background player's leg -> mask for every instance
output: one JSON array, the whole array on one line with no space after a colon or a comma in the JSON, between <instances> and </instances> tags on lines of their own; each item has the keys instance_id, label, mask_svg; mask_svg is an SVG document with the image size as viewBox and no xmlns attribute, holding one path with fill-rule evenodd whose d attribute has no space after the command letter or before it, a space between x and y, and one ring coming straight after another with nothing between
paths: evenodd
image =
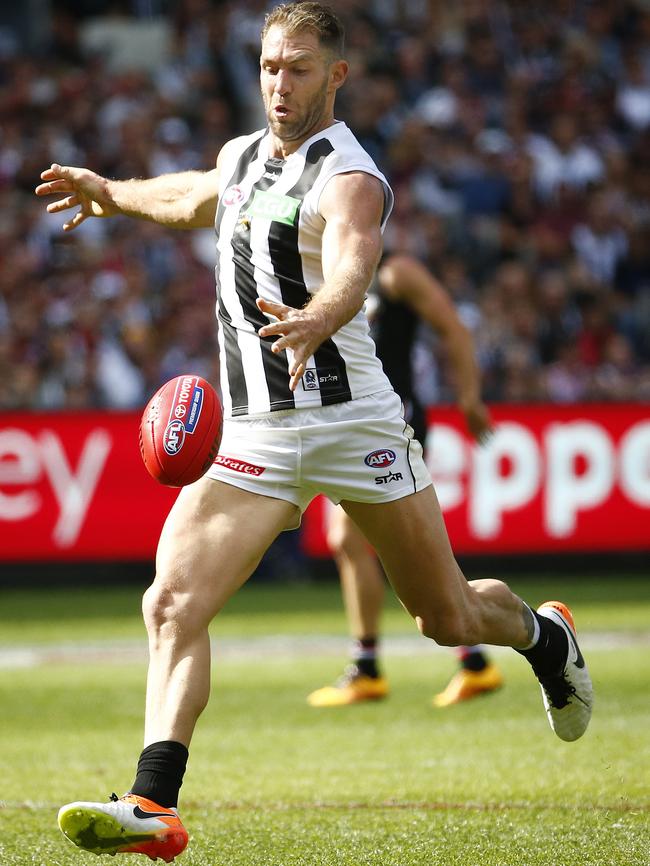
<instances>
[{"instance_id":1,"label":"background player's leg","mask_svg":"<svg viewBox=\"0 0 650 866\"><path fill-rule=\"evenodd\" d=\"M385 580L376 556L363 534L341 507L332 508L328 528L328 542L337 566L342 586L346 614L350 633L356 639L378 636L385 591Z\"/></svg>"},{"instance_id":2,"label":"background player's leg","mask_svg":"<svg viewBox=\"0 0 650 866\"><path fill-rule=\"evenodd\" d=\"M271 543L296 515L296 506L282 500L253 494L212 479L203 479L182 490L166 521L159 543L156 564L156 579L143 598L143 610L149 638L150 660L147 687L145 745L160 741L173 741L188 745L197 719L208 700L210 680L210 651L208 625L229 598L248 578Z\"/></svg>"},{"instance_id":3,"label":"background player's leg","mask_svg":"<svg viewBox=\"0 0 650 866\"><path fill-rule=\"evenodd\" d=\"M353 641L351 652L351 663L336 684L317 689L308 696L307 700L310 705L316 707L334 707L383 698L388 694L388 684L380 673L378 662L378 644L381 615L385 592L385 579L376 555L359 529L340 507L333 507L330 512L328 523L328 542L339 572L349 632Z\"/></svg>"}]
</instances>

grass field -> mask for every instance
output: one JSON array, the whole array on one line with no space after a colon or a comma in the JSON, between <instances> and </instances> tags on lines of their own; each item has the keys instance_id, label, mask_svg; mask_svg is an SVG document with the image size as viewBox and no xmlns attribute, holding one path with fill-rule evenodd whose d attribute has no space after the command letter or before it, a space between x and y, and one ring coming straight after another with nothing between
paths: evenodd
<instances>
[{"instance_id":1,"label":"grass field","mask_svg":"<svg viewBox=\"0 0 650 866\"><path fill-rule=\"evenodd\" d=\"M253 583L240 592L214 625L213 700L200 722L180 803L192 839L178 863L190 866L510 866L596 866L650 864L650 697L648 667L650 643L650 579L617 577L595 580L558 576L509 583L533 604L557 595L572 604L595 685L597 703L590 731L577 744L562 744L548 728L537 686L525 662L508 649L494 652L508 683L501 692L448 710L433 710L429 699L455 669L453 656L422 641L405 640L414 631L395 602L386 611L386 667L393 691L388 702L335 710L312 710L304 704L305 694L337 676L347 649L338 588L329 584L277 586ZM79 866L103 862L74 848L56 829L56 809L72 799L103 799L128 789L139 750L145 666L137 589L0 592L0 866Z\"/></svg>"}]
</instances>

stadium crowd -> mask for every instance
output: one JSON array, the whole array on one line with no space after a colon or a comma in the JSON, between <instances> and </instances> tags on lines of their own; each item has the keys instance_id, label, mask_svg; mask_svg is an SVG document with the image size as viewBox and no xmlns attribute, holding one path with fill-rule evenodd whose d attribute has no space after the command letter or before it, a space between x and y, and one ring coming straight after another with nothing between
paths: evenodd
<instances>
[{"instance_id":1,"label":"stadium crowd","mask_svg":"<svg viewBox=\"0 0 650 866\"><path fill-rule=\"evenodd\" d=\"M448 289L476 340L487 400L509 402L650 401L650 4L645 0L530 0L462 0L447 4L415 0L332 0L347 26L351 72L338 111L389 178L396 193L396 207L385 236L385 248L418 256ZM62 216L49 216L33 194L41 170L52 162L87 166L112 178L142 177L191 168L211 169L219 148L229 137L264 126L257 89L259 33L267 3L259 0L233 2L138 0L123 4L72 0L52 3L51 23L30 46L16 29L0 26L0 410L141 406L160 383L179 373L193 370L218 383L214 314L213 239L210 232L172 233L152 224L121 220L88 220L73 234L61 233ZM423 399L430 403L452 400L444 359L430 334L423 332L416 358Z\"/></svg>"}]
</instances>

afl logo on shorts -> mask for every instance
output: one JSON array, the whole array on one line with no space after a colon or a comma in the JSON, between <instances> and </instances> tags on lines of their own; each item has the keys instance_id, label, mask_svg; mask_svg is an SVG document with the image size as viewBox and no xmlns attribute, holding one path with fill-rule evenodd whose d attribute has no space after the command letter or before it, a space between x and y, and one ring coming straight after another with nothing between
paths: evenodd
<instances>
[{"instance_id":1,"label":"afl logo on shorts","mask_svg":"<svg viewBox=\"0 0 650 866\"><path fill-rule=\"evenodd\" d=\"M223 204L227 207L240 204L244 201L244 193L242 189L239 185L233 185L226 189L222 197Z\"/></svg>"},{"instance_id":2,"label":"afl logo on shorts","mask_svg":"<svg viewBox=\"0 0 650 866\"><path fill-rule=\"evenodd\" d=\"M396 458L395 452L389 449L379 449L370 453L365 457L364 462L366 465L374 469L381 468L385 468L390 466L395 462Z\"/></svg>"},{"instance_id":3,"label":"afl logo on shorts","mask_svg":"<svg viewBox=\"0 0 650 866\"><path fill-rule=\"evenodd\" d=\"M167 426L163 438L163 445L165 452L171 456L176 455L182 448L185 438L185 426L181 420L176 419L171 421Z\"/></svg>"}]
</instances>

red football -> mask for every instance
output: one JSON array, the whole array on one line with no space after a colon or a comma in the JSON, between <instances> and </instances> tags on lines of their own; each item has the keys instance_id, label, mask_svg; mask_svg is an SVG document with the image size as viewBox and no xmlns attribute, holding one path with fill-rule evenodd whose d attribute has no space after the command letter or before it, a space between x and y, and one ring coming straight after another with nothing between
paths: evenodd
<instances>
[{"instance_id":1,"label":"red football","mask_svg":"<svg viewBox=\"0 0 650 866\"><path fill-rule=\"evenodd\" d=\"M161 484L178 487L192 483L204 475L216 456L221 440L223 415L220 400L212 386L199 375L185 374L168 381L155 393L144 410L140 425L140 449L144 463L149 473Z\"/></svg>"}]
</instances>

